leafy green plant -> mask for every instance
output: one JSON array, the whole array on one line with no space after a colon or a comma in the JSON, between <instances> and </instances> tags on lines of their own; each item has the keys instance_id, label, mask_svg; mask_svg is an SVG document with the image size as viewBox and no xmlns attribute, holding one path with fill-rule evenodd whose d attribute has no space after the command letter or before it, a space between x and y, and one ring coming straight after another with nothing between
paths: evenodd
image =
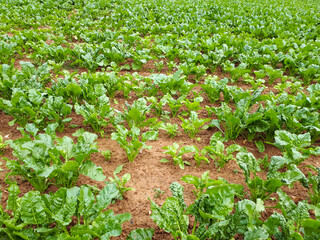
<instances>
[{"instance_id":1,"label":"leafy green plant","mask_svg":"<svg viewBox=\"0 0 320 240\"><path fill-rule=\"evenodd\" d=\"M172 192L172 197L167 198L165 202L161 207L149 199L151 203L151 208L152 212L151 217L156 224L167 232L171 233L174 239L192 239L196 240L203 239L231 239L235 231L232 227L232 219L229 214L233 211L235 196L241 196L244 188L240 185L227 183L227 182L218 180L216 183L208 184L207 190L196 199L194 203L187 207L184 200L183 187L179 184L175 182L171 184L170 189ZM196 218L191 233L188 232L189 224L189 216ZM184 180L198 186L197 180L187 177ZM243 212L243 209L239 209L239 212ZM237 219L235 216L233 220ZM255 217L254 220L259 219ZM239 231L241 229L235 229Z\"/></svg>"},{"instance_id":2,"label":"leafy green plant","mask_svg":"<svg viewBox=\"0 0 320 240\"><path fill-rule=\"evenodd\" d=\"M111 210L103 211L119 196L119 192L115 184L109 183L102 190L97 193L93 192L91 188L86 186L69 188L61 188L54 193L46 194L41 195L39 191L30 191L20 198L18 195L20 192L19 187L15 184L11 184L7 208L13 212L10 214L6 213L2 208L0 209L1 215L0 221L1 227L1 236L5 238L12 238L17 239L21 238L30 239L80 239L84 237L88 239L92 238L103 239L108 239L113 236L115 237L120 235L122 231L122 224L131 219L131 215L127 213L117 215Z\"/></svg>"},{"instance_id":3,"label":"leafy green plant","mask_svg":"<svg viewBox=\"0 0 320 240\"><path fill-rule=\"evenodd\" d=\"M101 151L101 153L105 158L106 161L109 161L111 158L112 154L110 150L103 150L105 151Z\"/></svg>"},{"instance_id":4,"label":"leafy green plant","mask_svg":"<svg viewBox=\"0 0 320 240\"><path fill-rule=\"evenodd\" d=\"M269 178L265 181L256 174L261 171L260 167L258 162L252 153L243 152L239 152L236 157L240 168L242 169L245 176L245 180L249 189L250 189L251 195L252 200L256 202L259 198L263 201L269 198L271 194L276 192L283 184L281 180L277 178ZM253 172L253 179L249 177Z\"/></svg>"},{"instance_id":5,"label":"leafy green plant","mask_svg":"<svg viewBox=\"0 0 320 240\"><path fill-rule=\"evenodd\" d=\"M162 72L160 71L162 70L164 66L164 62L162 61L158 61L157 63L157 60L154 64L157 69L158 72Z\"/></svg>"},{"instance_id":6,"label":"leafy green plant","mask_svg":"<svg viewBox=\"0 0 320 240\"><path fill-rule=\"evenodd\" d=\"M247 72L243 77L245 82L251 84L253 90L255 90L259 88L260 87L264 87L265 80L263 79L254 79L254 77L250 76Z\"/></svg>"},{"instance_id":7,"label":"leafy green plant","mask_svg":"<svg viewBox=\"0 0 320 240\"><path fill-rule=\"evenodd\" d=\"M46 123L47 124L51 122L55 122L59 124L58 125L57 130L61 132L64 130L65 126L66 123L71 122L72 118L71 117L67 118L67 116L71 114L72 108L72 106L64 102L63 97L57 97L49 96L46 100L46 101L41 110L48 120Z\"/></svg>"},{"instance_id":8,"label":"leafy green plant","mask_svg":"<svg viewBox=\"0 0 320 240\"><path fill-rule=\"evenodd\" d=\"M195 150L195 152L193 156L197 166L198 167L203 163L210 163L209 159L206 157L207 153L207 150L203 148L204 149L199 150L199 148L195 146L193 146Z\"/></svg>"},{"instance_id":9,"label":"leafy green plant","mask_svg":"<svg viewBox=\"0 0 320 240\"><path fill-rule=\"evenodd\" d=\"M159 128L160 129L165 130L168 135L172 138L176 136L178 132L178 125L176 124L166 123L162 123Z\"/></svg>"},{"instance_id":10,"label":"leafy green plant","mask_svg":"<svg viewBox=\"0 0 320 240\"><path fill-rule=\"evenodd\" d=\"M114 114L114 110L110 105L109 99L107 96L103 95L102 96L98 98L96 104L94 105L89 104L85 101L85 105L80 105L76 104L75 106L75 110L77 114L82 115L84 119L84 124L90 124L94 131L102 135L104 134L103 128L107 126L108 124L112 122L112 119Z\"/></svg>"},{"instance_id":11,"label":"leafy green plant","mask_svg":"<svg viewBox=\"0 0 320 240\"><path fill-rule=\"evenodd\" d=\"M74 77L77 73L78 72L74 72L70 74L69 71L64 71L63 73L65 77L64 79L58 78L58 81L53 83L52 87L49 89L47 89L48 93L55 96L60 96L64 98L66 102L72 101L74 105L75 104L78 103L79 105L83 97L83 92L82 88L78 82L76 81Z\"/></svg>"},{"instance_id":12,"label":"leafy green plant","mask_svg":"<svg viewBox=\"0 0 320 240\"><path fill-rule=\"evenodd\" d=\"M3 141L3 138L1 134L0 137L0 155L3 155L4 153L4 152L6 145Z\"/></svg>"},{"instance_id":13,"label":"leafy green plant","mask_svg":"<svg viewBox=\"0 0 320 240\"><path fill-rule=\"evenodd\" d=\"M207 67L203 65L197 65L193 67L191 73L191 74L195 74L196 78L195 80L197 84L199 82L201 77L205 75L206 75Z\"/></svg>"},{"instance_id":14,"label":"leafy green plant","mask_svg":"<svg viewBox=\"0 0 320 240\"><path fill-rule=\"evenodd\" d=\"M226 103L222 102L221 107L213 109L218 118L213 120L210 125L217 127L220 131L224 133L226 139L235 139L245 130L247 130L251 140L254 138L255 134L263 132L269 128L268 122L263 119L264 114L257 111L250 114L250 108L252 103L250 103L250 99L244 98L236 102L236 109L234 112ZM221 125L224 129L222 131Z\"/></svg>"},{"instance_id":15,"label":"leafy green plant","mask_svg":"<svg viewBox=\"0 0 320 240\"><path fill-rule=\"evenodd\" d=\"M185 119L179 116L179 117L183 123L182 122L181 126L189 136L190 138L194 138L202 129L207 129L208 127L209 126L204 126L205 123L211 120L209 119L199 119L197 113L191 110L189 119Z\"/></svg>"},{"instance_id":16,"label":"leafy green plant","mask_svg":"<svg viewBox=\"0 0 320 240\"><path fill-rule=\"evenodd\" d=\"M164 95L168 94L173 95L177 95L178 93L183 94L185 94L189 92L194 86L194 85L186 81L185 79L186 78L181 76L181 72L177 71L172 75L168 76L163 74L154 74L149 77L153 79L154 85L159 87L163 94Z\"/></svg>"},{"instance_id":17,"label":"leafy green plant","mask_svg":"<svg viewBox=\"0 0 320 240\"><path fill-rule=\"evenodd\" d=\"M224 180L216 180L210 179L209 173L211 172L209 171L207 171L203 173L199 179L198 177L191 175L186 175L179 179L189 184L192 184L196 189L197 190L193 190L193 192L197 198L197 199L201 197L204 193L205 190L213 186L217 186L222 184L226 184Z\"/></svg>"},{"instance_id":18,"label":"leafy green plant","mask_svg":"<svg viewBox=\"0 0 320 240\"><path fill-rule=\"evenodd\" d=\"M202 109L202 107L200 107L200 103L203 101L203 97L199 96L197 97L196 97L191 101L188 100L190 99L185 99L185 102L184 103L187 109L187 113L190 113L191 111L195 111L195 112Z\"/></svg>"},{"instance_id":19,"label":"leafy green plant","mask_svg":"<svg viewBox=\"0 0 320 240\"><path fill-rule=\"evenodd\" d=\"M169 96L168 94L163 97L166 99L167 103L171 110L172 117L176 117L180 108L184 105L185 101L186 95L183 95L176 99L174 99L170 94Z\"/></svg>"},{"instance_id":20,"label":"leafy green plant","mask_svg":"<svg viewBox=\"0 0 320 240\"><path fill-rule=\"evenodd\" d=\"M215 133L211 138L210 144L209 146L205 146L204 149L205 150L204 154L208 155L215 161L217 166L219 167L218 170L219 170L224 167L225 164L231 160L235 159L233 155L234 152L239 151L243 148L237 144L233 144L225 148L225 146L223 142L223 139L220 132Z\"/></svg>"},{"instance_id":21,"label":"leafy green plant","mask_svg":"<svg viewBox=\"0 0 320 240\"><path fill-rule=\"evenodd\" d=\"M241 76L245 74L246 73L250 73L250 71L251 70L247 69L247 64L245 63L241 63L237 66L235 66L235 64L230 62L228 59L223 65L223 70L230 73L233 79L233 82L237 82Z\"/></svg>"},{"instance_id":22,"label":"leafy green plant","mask_svg":"<svg viewBox=\"0 0 320 240\"><path fill-rule=\"evenodd\" d=\"M19 175L24 177L35 189L41 192L45 191L49 185L53 184L59 187L72 187L76 184L80 174L85 175L94 180L103 181L105 178L101 167L97 167L90 159L90 155L98 151L95 141L97 139L97 135L85 131L76 132L77 141L76 145L72 139L66 136L59 138L55 136L55 131L57 124L49 125L45 130L46 133L38 134L38 129L32 124L28 124L25 130L30 132L30 135L26 133L24 129L19 129L23 135L23 138L7 141L13 150L13 154L17 160L12 160L6 159L7 163L6 166L10 171L5 178Z\"/></svg>"},{"instance_id":23,"label":"leafy green plant","mask_svg":"<svg viewBox=\"0 0 320 240\"><path fill-rule=\"evenodd\" d=\"M149 126L157 121L157 119L155 118L147 118L146 114L150 111L151 106L149 105L148 107L147 102L144 98L139 98L139 99L133 102L132 105L126 104L128 103L125 104L126 108L123 112L117 111L121 120L119 121L126 121L128 125L130 128L134 126L141 128L148 126Z\"/></svg>"},{"instance_id":24,"label":"leafy green plant","mask_svg":"<svg viewBox=\"0 0 320 240\"><path fill-rule=\"evenodd\" d=\"M184 169L185 165L191 165L188 161L184 161L182 158L185 153L197 152L194 146L186 146L182 147L179 151L179 144L175 143L171 144L173 145L166 146L161 149L163 149L168 150L163 153L165 154L169 154L172 158L174 165L180 165L178 166L182 169ZM165 163L170 161L164 157L162 160L160 161Z\"/></svg>"},{"instance_id":25,"label":"leafy green plant","mask_svg":"<svg viewBox=\"0 0 320 240\"><path fill-rule=\"evenodd\" d=\"M120 146L120 147L124 149L130 162L134 162L133 161L141 150L144 149L149 149L152 148L144 143L148 140L156 140L158 136L158 132L154 131L149 131L142 134L141 135L141 141L140 138L140 129L135 126L134 126L129 130L124 127L125 126L120 125L116 126L116 130L117 131L111 134L111 138L112 140L116 140Z\"/></svg>"},{"instance_id":26,"label":"leafy green plant","mask_svg":"<svg viewBox=\"0 0 320 240\"><path fill-rule=\"evenodd\" d=\"M43 122L43 115L40 114L40 109L42 105L42 102L44 98L44 93L37 89L31 89L27 91L22 90L18 88L12 95L10 100L0 98L0 109L6 113L14 117L13 121L9 122L10 127L16 123L18 123L23 128L28 122L32 122L40 126Z\"/></svg>"},{"instance_id":27,"label":"leafy green plant","mask_svg":"<svg viewBox=\"0 0 320 240\"><path fill-rule=\"evenodd\" d=\"M285 130L279 130L275 131L275 143L273 143L273 145L280 149L283 153L286 158L292 159L293 162L298 165L299 164L304 160L310 156L308 155L318 155L320 152L320 147L314 147L316 148L311 147L311 137L310 133L298 134L291 133Z\"/></svg>"},{"instance_id":28,"label":"leafy green plant","mask_svg":"<svg viewBox=\"0 0 320 240\"><path fill-rule=\"evenodd\" d=\"M298 239L300 240L305 239L299 232L305 221L310 219L309 208L306 202L300 200L297 205L286 193L279 189L277 193L279 197L279 200L276 207L281 210L282 214L275 212L269 217L267 221L265 221L264 225L270 235L271 236L275 236L280 239L282 238L287 239ZM306 239L312 239L311 237Z\"/></svg>"},{"instance_id":29,"label":"leafy green plant","mask_svg":"<svg viewBox=\"0 0 320 240\"><path fill-rule=\"evenodd\" d=\"M154 198L158 198L159 197L163 194L164 194L164 191L159 188L155 188L154 191L155 193Z\"/></svg>"},{"instance_id":30,"label":"leafy green plant","mask_svg":"<svg viewBox=\"0 0 320 240\"><path fill-rule=\"evenodd\" d=\"M220 96L220 94L224 89L226 86L228 82L228 80L229 79L225 78L219 81L217 76L212 76L214 77L210 77L206 78L204 84L200 86L204 89L204 90L209 99L210 103L214 103L215 101L219 100Z\"/></svg>"},{"instance_id":31,"label":"leafy green plant","mask_svg":"<svg viewBox=\"0 0 320 240\"><path fill-rule=\"evenodd\" d=\"M126 240L142 240L140 239L147 240L152 240L153 235L154 233L154 229L144 229L140 228L138 229L132 230L127 237Z\"/></svg>"},{"instance_id":32,"label":"leafy green plant","mask_svg":"<svg viewBox=\"0 0 320 240\"><path fill-rule=\"evenodd\" d=\"M167 99L166 97L162 97L159 101L155 96L152 96L147 98L148 101L151 102L151 106L150 106L152 110L154 110L155 115L160 116L163 114L163 108L167 103Z\"/></svg>"},{"instance_id":33,"label":"leafy green plant","mask_svg":"<svg viewBox=\"0 0 320 240\"><path fill-rule=\"evenodd\" d=\"M316 174L314 175L310 172L308 172L307 177L300 180L303 186L307 188L308 189L308 193L311 204L316 205L319 203L320 203L320 169L319 167L315 167L311 165L309 165L305 166L313 170Z\"/></svg>"},{"instance_id":34,"label":"leafy green plant","mask_svg":"<svg viewBox=\"0 0 320 240\"><path fill-rule=\"evenodd\" d=\"M167 63L167 65L169 72L172 72L174 68L178 67L177 66L177 64L175 62L171 61Z\"/></svg>"},{"instance_id":35,"label":"leafy green plant","mask_svg":"<svg viewBox=\"0 0 320 240\"><path fill-rule=\"evenodd\" d=\"M265 69L264 70L266 71L267 75L269 78L269 82L267 83L272 84L273 84L273 83L277 78L281 78L283 74L283 71L279 69L275 69L268 65L265 65Z\"/></svg>"},{"instance_id":36,"label":"leafy green plant","mask_svg":"<svg viewBox=\"0 0 320 240\"><path fill-rule=\"evenodd\" d=\"M125 187L126 183L131 180L131 174L127 173L125 174L120 178L116 175L120 173L121 173L122 169L125 164L118 166L113 173L114 177L115 178L109 177L110 182L116 184L120 194L119 199L121 199L123 198L125 193L132 190L135 191L133 188L129 187Z\"/></svg>"}]
</instances>

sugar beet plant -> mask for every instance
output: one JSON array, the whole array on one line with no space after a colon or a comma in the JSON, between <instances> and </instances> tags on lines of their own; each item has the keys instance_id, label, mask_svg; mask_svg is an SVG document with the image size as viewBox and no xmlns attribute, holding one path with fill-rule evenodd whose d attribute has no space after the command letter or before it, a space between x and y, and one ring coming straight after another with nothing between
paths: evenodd
<instances>
[{"instance_id":1,"label":"sugar beet plant","mask_svg":"<svg viewBox=\"0 0 320 240\"><path fill-rule=\"evenodd\" d=\"M85 105L80 105L76 104L75 106L75 110L77 114L82 115L84 119L84 124L90 124L90 125L96 133L103 135L104 131L103 128L107 126L108 124L112 122L113 118L114 110L110 105L109 98L105 95L103 95L99 97L94 105L92 105L84 101Z\"/></svg>"},{"instance_id":2,"label":"sugar beet plant","mask_svg":"<svg viewBox=\"0 0 320 240\"><path fill-rule=\"evenodd\" d=\"M111 134L111 139L117 141L121 148L125 150L127 157L130 162L133 162L141 150L146 149L151 149L151 146L148 146L145 144L147 140L156 140L158 136L158 132L156 131L148 131L141 134L141 133L140 129L135 126L127 130L124 126L120 125L119 124L116 128L116 131Z\"/></svg>"},{"instance_id":3,"label":"sugar beet plant","mask_svg":"<svg viewBox=\"0 0 320 240\"><path fill-rule=\"evenodd\" d=\"M77 137L77 143L67 136L60 138L56 137L54 131L58 124L49 125L45 130L46 133L38 134L38 130L33 124L28 124L26 128L29 134L23 129L20 130L24 137L16 140L7 141L13 150L13 155L17 158L14 160L7 159L6 167L10 170L6 177L15 176L22 176L37 190L41 192L45 191L49 185L55 185L59 187L64 187L69 188L75 186L80 174L85 175L94 180L103 181L105 178L101 167L97 167L90 159L90 154L98 152L95 140L97 139L97 135L87 132L78 132L74 135Z\"/></svg>"},{"instance_id":4,"label":"sugar beet plant","mask_svg":"<svg viewBox=\"0 0 320 240\"><path fill-rule=\"evenodd\" d=\"M320 118L320 60L319 29L320 9L319 0L221 1L168 1L152 0L74 1L28 0L22 1L0 1L0 102L1 120L10 118L9 126L19 125L23 137L0 144L0 152L8 142L15 156L7 162L7 184L18 176L28 181L36 190L20 196L18 187L11 182L7 204L8 214L0 207L0 239L107 239L120 236L122 223L131 217L127 214L115 215L105 208L127 190L128 173L118 178L119 167L107 187L100 191L92 186L75 187L80 173L98 181L105 180L101 168L90 162L90 154L98 152L95 134L79 131L72 137L56 137L55 130L63 132L66 127L74 125L70 116L75 113L98 134L108 137L106 130L109 125L115 129L110 138L117 141L131 163L147 145L147 141L156 139L158 129L165 130L172 138L183 129L192 138L197 138L201 129L206 127L207 119L200 119L198 113L205 107L212 121L208 126L217 128L224 136L214 135L209 145L200 148L190 145L180 147L177 143L164 147L169 160L181 168L195 161L197 167L213 160L220 169L229 161L237 160L250 193L244 195L242 186L228 183L225 179L210 179L207 172L199 178L188 175L181 179L195 186L195 199L188 208L184 202L182 187L176 183L171 186L172 194L161 207L151 202L152 218L160 228L169 233L176 239L229 239L242 238L246 240L271 239L320 240L319 219L319 169L314 166L309 167L310 174L305 174L305 161L312 155L319 156ZM263 161L236 144L230 145L229 139L243 142L256 140L264 144L272 144L282 152L277 156L265 157ZM300 183L307 188L309 202L292 200L281 188L295 186ZM129 234L128 239L151 239L154 231L139 229ZM276 211L266 220L264 201L271 199ZM60 187L56 193L42 194L49 185ZM182 123L181 128L172 123L167 120L179 116ZM133 103L122 107L123 98ZM265 165L267 172L261 172L261 164ZM157 123L160 117L166 124Z\"/></svg>"},{"instance_id":5,"label":"sugar beet plant","mask_svg":"<svg viewBox=\"0 0 320 240\"><path fill-rule=\"evenodd\" d=\"M172 192L172 196L167 198L164 204L159 206L154 202L150 200L152 213L151 217L158 226L167 232L171 234L174 239L192 239L196 240L207 239L233 239L238 235L250 240L265 239L312 239L319 237L319 216L314 219L310 216L309 210L319 208L302 201L296 204L286 193L279 189L275 192L279 196L279 200L274 208L278 209L265 221L261 220L261 213L266 210L264 203L259 197L254 201L243 199L243 186L236 184L231 184L222 178L215 180L209 178L209 173L205 172L200 178L190 175L183 176L181 180L193 185L197 189L194 191L196 198L191 205L187 206L184 200L183 187L179 184L175 182L171 184L170 189ZM195 220L193 226L190 226L190 219L191 215ZM234 201L235 197L241 198L235 205Z\"/></svg>"},{"instance_id":6,"label":"sugar beet plant","mask_svg":"<svg viewBox=\"0 0 320 240\"><path fill-rule=\"evenodd\" d=\"M196 134L200 132L200 130L205 129L209 128L208 127L207 125L204 125L205 123L210 121L210 119L199 119L197 113L193 111L191 111L189 119L185 119L179 116L179 117L183 123L182 122L181 126L189 136L191 138L195 138Z\"/></svg>"},{"instance_id":7,"label":"sugar beet plant","mask_svg":"<svg viewBox=\"0 0 320 240\"><path fill-rule=\"evenodd\" d=\"M90 239L94 238L99 239L109 239L113 236L115 237L120 235L122 231L122 224L131 219L130 213L126 213L115 215L111 209L104 211L120 194L115 183L108 183L102 190L97 193L87 186L68 188L63 187L54 193L46 194L41 195L39 191L30 191L21 197L17 197L20 191L16 183L11 183L9 190L9 197L7 207L12 212L9 214L5 212L1 206L0 211L1 215L0 220L1 231L0 236L6 239Z\"/></svg>"}]
</instances>

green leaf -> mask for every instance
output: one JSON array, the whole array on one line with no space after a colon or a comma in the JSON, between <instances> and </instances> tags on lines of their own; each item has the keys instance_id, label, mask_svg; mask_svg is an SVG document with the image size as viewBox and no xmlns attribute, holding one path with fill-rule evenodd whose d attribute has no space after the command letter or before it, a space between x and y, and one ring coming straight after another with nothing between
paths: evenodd
<instances>
[{"instance_id":1,"label":"green leaf","mask_svg":"<svg viewBox=\"0 0 320 240\"><path fill-rule=\"evenodd\" d=\"M111 236L112 237L116 237L120 235L122 231L121 223L122 225L122 223L131 219L131 214L127 213L116 215L115 216L112 210L108 210L103 212L92 222L92 226L96 229L96 232L100 235L102 240L109 240Z\"/></svg>"},{"instance_id":2,"label":"green leaf","mask_svg":"<svg viewBox=\"0 0 320 240\"><path fill-rule=\"evenodd\" d=\"M179 202L183 209L185 209L187 207L184 201L183 189L184 189L179 183L175 182L174 182L170 185L170 189L172 193L172 196L176 198Z\"/></svg>"},{"instance_id":3,"label":"green leaf","mask_svg":"<svg viewBox=\"0 0 320 240\"><path fill-rule=\"evenodd\" d=\"M217 220L224 220L227 216L227 215L231 213L234 207L234 199L235 195L241 195L243 190L243 186L235 184L230 184L226 185L216 186L208 189L201 197L199 201L201 207L197 210L204 221L210 221L210 219Z\"/></svg>"},{"instance_id":4,"label":"green leaf","mask_svg":"<svg viewBox=\"0 0 320 240\"><path fill-rule=\"evenodd\" d=\"M43 97L41 93L35 89L30 89L28 95L29 99L32 103L36 105L40 105L42 103Z\"/></svg>"},{"instance_id":5,"label":"green leaf","mask_svg":"<svg viewBox=\"0 0 320 240\"><path fill-rule=\"evenodd\" d=\"M79 173L89 177L92 179L97 181L101 181L105 180L106 176L103 174L103 170L101 167L97 167L92 161L85 161L82 165L79 171Z\"/></svg>"},{"instance_id":6,"label":"green leaf","mask_svg":"<svg viewBox=\"0 0 320 240\"><path fill-rule=\"evenodd\" d=\"M313 236L319 238L320 236L320 221L318 220L311 219L307 219L302 222L302 226L305 234L304 236L306 237L310 237Z\"/></svg>"},{"instance_id":7,"label":"green leaf","mask_svg":"<svg viewBox=\"0 0 320 240\"><path fill-rule=\"evenodd\" d=\"M200 181L198 177L191 175L187 175L183 176L180 180L181 180L187 183L191 184L195 186L198 186Z\"/></svg>"},{"instance_id":8,"label":"green leaf","mask_svg":"<svg viewBox=\"0 0 320 240\"><path fill-rule=\"evenodd\" d=\"M45 195L47 200L47 208L50 209L51 215L52 218L60 224L66 226L70 224L72 220L72 216L75 214L78 201L79 191L80 190L77 186L73 188L69 189L64 188L60 188L58 191L53 194L49 195Z\"/></svg>"},{"instance_id":9,"label":"green leaf","mask_svg":"<svg viewBox=\"0 0 320 240\"><path fill-rule=\"evenodd\" d=\"M152 237L154 233L154 229L146 229L140 228L138 229L132 230L127 237L126 240L152 240Z\"/></svg>"},{"instance_id":10,"label":"green leaf","mask_svg":"<svg viewBox=\"0 0 320 240\"><path fill-rule=\"evenodd\" d=\"M81 186L81 189L79 195L79 199L78 197L79 202L78 213L86 219L95 212L93 207L95 203L95 197L91 189L85 186Z\"/></svg>"},{"instance_id":11,"label":"green leaf","mask_svg":"<svg viewBox=\"0 0 320 240\"><path fill-rule=\"evenodd\" d=\"M115 175L119 174L122 170L124 165L126 164L121 164L123 165L119 165L115 170L113 173Z\"/></svg>"},{"instance_id":12,"label":"green leaf","mask_svg":"<svg viewBox=\"0 0 320 240\"><path fill-rule=\"evenodd\" d=\"M244 240L265 240L269 238L269 234L267 233L266 229L262 228L263 227L259 227L253 230L249 231L247 231L244 235Z\"/></svg>"},{"instance_id":13,"label":"green leaf","mask_svg":"<svg viewBox=\"0 0 320 240\"><path fill-rule=\"evenodd\" d=\"M160 161L160 162L165 163L169 162L171 161L165 158L162 158Z\"/></svg>"},{"instance_id":14,"label":"green leaf","mask_svg":"<svg viewBox=\"0 0 320 240\"><path fill-rule=\"evenodd\" d=\"M146 132L141 135L142 137L142 141L153 140L157 140L158 136L158 132L156 131L150 131Z\"/></svg>"},{"instance_id":15,"label":"green leaf","mask_svg":"<svg viewBox=\"0 0 320 240\"><path fill-rule=\"evenodd\" d=\"M260 153L261 151L261 153L265 151L265 147L263 141L259 140L260 141L255 141L255 144L259 151Z\"/></svg>"},{"instance_id":16,"label":"green leaf","mask_svg":"<svg viewBox=\"0 0 320 240\"><path fill-rule=\"evenodd\" d=\"M120 193L117 187L116 183L108 183L100 192L96 197L97 201L95 208L100 212L101 211L111 204L112 200L117 198L117 197Z\"/></svg>"},{"instance_id":17,"label":"green leaf","mask_svg":"<svg viewBox=\"0 0 320 240\"><path fill-rule=\"evenodd\" d=\"M187 233L187 229L189 224L188 218L187 216L183 214L183 209L179 201L179 200L174 197L169 197L161 207L161 208L155 203L149 199L151 203L151 208L152 212L151 217L156 224L167 232L169 232L174 236L172 237L177 237L178 235L178 231L180 231L184 233Z\"/></svg>"},{"instance_id":18,"label":"green leaf","mask_svg":"<svg viewBox=\"0 0 320 240\"><path fill-rule=\"evenodd\" d=\"M18 211L17 211L19 207L18 200L18 195L20 194L20 190L19 187L16 182L12 182L14 183L11 183L8 189L9 193L9 194L7 202L7 206L6 208L13 211L13 215L18 214Z\"/></svg>"},{"instance_id":19,"label":"green leaf","mask_svg":"<svg viewBox=\"0 0 320 240\"><path fill-rule=\"evenodd\" d=\"M21 198L21 218L24 223L37 225L42 224L48 221L47 216L45 211L46 207L45 204L41 198L41 196L39 192L35 191L31 191L27 193Z\"/></svg>"}]
</instances>

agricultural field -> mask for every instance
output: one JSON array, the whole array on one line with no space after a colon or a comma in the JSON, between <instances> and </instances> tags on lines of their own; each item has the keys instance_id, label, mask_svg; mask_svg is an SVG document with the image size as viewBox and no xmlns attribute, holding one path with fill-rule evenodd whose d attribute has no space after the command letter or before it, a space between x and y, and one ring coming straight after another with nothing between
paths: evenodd
<instances>
[{"instance_id":1,"label":"agricultural field","mask_svg":"<svg viewBox=\"0 0 320 240\"><path fill-rule=\"evenodd\" d=\"M155 240L220 240L224 239L267 240L315 240L320 238L320 11L320 0L94 0L0 0L0 183L1 195L0 220L0 239L87 240L92 239Z\"/></svg>"}]
</instances>

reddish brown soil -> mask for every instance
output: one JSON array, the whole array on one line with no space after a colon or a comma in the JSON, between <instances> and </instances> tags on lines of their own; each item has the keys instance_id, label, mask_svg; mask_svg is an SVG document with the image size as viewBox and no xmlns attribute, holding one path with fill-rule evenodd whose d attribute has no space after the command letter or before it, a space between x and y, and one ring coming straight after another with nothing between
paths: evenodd
<instances>
[{"instance_id":1,"label":"reddish brown soil","mask_svg":"<svg viewBox=\"0 0 320 240\"><path fill-rule=\"evenodd\" d=\"M159 131L159 139L156 141L151 141L147 143L152 146L152 150L143 150L132 163L129 163L124 150L119 146L117 142L110 139L110 132L104 138L98 137L98 145L101 150L111 150L112 154L111 160L107 162L101 154L96 154L92 155L92 161L103 168L104 174L108 177L113 177L113 172L117 166L126 163L121 174L130 173L132 178L128 185L136 190L134 191L129 191L125 196L124 200L119 200L109 207L117 213L121 213L128 212L132 214L132 219L123 225L123 232L121 236L113 239L125 239L130 231L137 228L155 228L155 233L153 239L164 240L172 239L171 235L158 228L150 217L150 205L149 198L159 204L163 204L166 198L172 196L169 187L172 182L177 181L185 187L185 199L188 205L194 201L193 187L179 180L183 176L188 174L200 177L206 171L210 170L210 174L211 178L216 179L221 176L230 182L245 185L244 176L235 161L231 161L225 165L225 167L218 171L213 161L209 164L197 167L190 155L185 157L193 166L188 166L183 170L176 166L171 162L167 163L161 163L160 159L166 157L162 148L175 142L182 146L187 145L195 145L200 148L209 145L210 138L216 130L212 129L202 130L198 136L202 141L190 139L180 126L178 135L172 139L163 131ZM235 142L242 146L244 146L258 158L262 158L267 153L269 157L282 154L278 149L270 145L266 145L266 152L260 153L255 146L254 142L250 142L241 136ZM0 111L0 133L6 139L16 139L21 137L16 125L12 127L8 127L8 122L14 119ZM307 198L307 190L298 183L291 189L285 189L292 199L297 202ZM83 118L72 113L73 120L71 124L76 124L80 127L74 129L70 128L66 128L62 134L58 134L59 138L65 135L71 137L74 132L80 128L85 128L88 132L93 130L88 126L84 126L82 122ZM8 195L6 190L7 185L4 181L5 175L7 171L5 167L5 161L1 159L1 167L5 169L0 174L0 183L3 194L1 205L5 206ZM17 179L22 195L33 189L29 183L18 177ZM104 187L104 182L95 182L81 175L77 185L88 184L96 185L100 188ZM307 160L304 164L312 164L320 167L319 158L314 157ZM150 75L150 71L146 71L146 67L153 69L157 72L153 64L149 63L139 74L146 76ZM115 96L120 105L126 101L131 102L136 98L128 99L123 99L121 95ZM13 156L11 150L8 146L5 151L4 157L11 159ZM266 212L262 214L263 220L271 215L273 210L267 208ZM164 194L155 199L155 188L163 190ZM202 105L219 106L219 104L210 104L206 96ZM204 118L208 117L205 109L199 112L199 117ZM181 124L180 118L173 118L172 122ZM225 74L219 69L217 73L221 77L225 77ZM266 204L271 207L275 203L270 200ZM53 187L50 187L47 192L57 190ZM244 83L238 82L241 87L247 87ZM234 141L228 141L226 145L234 144ZM123 109L119 105L116 109ZM262 172L262 176L266 175Z\"/></svg>"}]
</instances>

